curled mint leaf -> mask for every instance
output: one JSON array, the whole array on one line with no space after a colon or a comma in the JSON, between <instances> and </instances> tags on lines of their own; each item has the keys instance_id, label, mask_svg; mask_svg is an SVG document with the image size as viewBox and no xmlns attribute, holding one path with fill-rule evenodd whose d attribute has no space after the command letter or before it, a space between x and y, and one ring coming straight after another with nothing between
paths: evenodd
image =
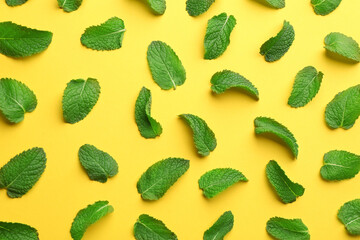
<instances>
[{"instance_id":1,"label":"curled mint leaf","mask_svg":"<svg viewBox=\"0 0 360 240\"><path fill-rule=\"evenodd\" d=\"M311 0L311 3L313 7L316 14L324 16L327 15L332 12L338 7L341 2L341 0Z\"/></svg>"},{"instance_id":2,"label":"curled mint leaf","mask_svg":"<svg viewBox=\"0 0 360 240\"><path fill-rule=\"evenodd\" d=\"M215 1L216 0L187 0L186 3L186 9L189 15L192 16L198 16L207 11L210 7Z\"/></svg>"},{"instance_id":3,"label":"curled mint leaf","mask_svg":"<svg viewBox=\"0 0 360 240\"><path fill-rule=\"evenodd\" d=\"M360 60L360 49L358 43L353 39L352 38L341 33L336 32L332 32L325 37L325 44L324 48L329 51L336 54L341 56L354 62L359 62Z\"/></svg>"},{"instance_id":4,"label":"curled mint leaf","mask_svg":"<svg viewBox=\"0 0 360 240\"><path fill-rule=\"evenodd\" d=\"M219 218L204 234L203 240L223 240L227 233L231 231L233 227L234 223L234 217L231 211L227 211L222 215Z\"/></svg>"},{"instance_id":5,"label":"curled mint leaf","mask_svg":"<svg viewBox=\"0 0 360 240\"><path fill-rule=\"evenodd\" d=\"M39 240L38 233L36 229L28 225L19 223L1 222L0 223L0 239L7 240Z\"/></svg>"},{"instance_id":6,"label":"curled mint leaf","mask_svg":"<svg viewBox=\"0 0 360 240\"><path fill-rule=\"evenodd\" d=\"M176 240L178 239L176 235L172 231L167 228L163 222L150 216L146 214L141 214L143 215L140 215L137 221L134 226L134 235L136 240Z\"/></svg>"},{"instance_id":7,"label":"curled mint leaf","mask_svg":"<svg viewBox=\"0 0 360 240\"><path fill-rule=\"evenodd\" d=\"M57 0L58 2L58 6L64 10L66 12L72 12L77 10L81 5L83 0Z\"/></svg>"},{"instance_id":8,"label":"curled mint leaf","mask_svg":"<svg viewBox=\"0 0 360 240\"><path fill-rule=\"evenodd\" d=\"M285 0L266 0L266 4L267 3L273 8L280 9L285 7Z\"/></svg>"},{"instance_id":9,"label":"curled mint leaf","mask_svg":"<svg viewBox=\"0 0 360 240\"><path fill-rule=\"evenodd\" d=\"M266 225L266 229L269 234L276 239L281 240L309 240L310 238L309 230L308 230L307 226L303 223L301 219L287 219L279 217L274 217L270 219L269 219Z\"/></svg>"},{"instance_id":10,"label":"curled mint leaf","mask_svg":"<svg viewBox=\"0 0 360 240\"><path fill-rule=\"evenodd\" d=\"M360 235L360 199L356 199L345 203L339 210L337 215L339 220L343 223L348 233L352 235Z\"/></svg>"},{"instance_id":11,"label":"curled mint leaf","mask_svg":"<svg viewBox=\"0 0 360 240\"><path fill-rule=\"evenodd\" d=\"M152 11L155 15L163 15L165 13L166 7L166 0L145 0Z\"/></svg>"},{"instance_id":12,"label":"curled mint leaf","mask_svg":"<svg viewBox=\"0 0 360 240\"><path fill-rule=\"evenodd\" d=\"M29 0L7 0L5 1L7 5L12 7L14 6L18 6L23 4L27 2Z\"/></svg>"}]
</instances>

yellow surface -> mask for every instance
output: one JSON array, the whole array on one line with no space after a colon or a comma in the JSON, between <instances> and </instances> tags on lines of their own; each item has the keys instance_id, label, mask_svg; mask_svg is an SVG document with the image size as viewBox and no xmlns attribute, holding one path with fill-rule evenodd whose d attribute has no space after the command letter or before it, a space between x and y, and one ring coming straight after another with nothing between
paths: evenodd
<instances>
[{"instance_id":1,"label":"yellow surface","mask_svg":"<svg viewBox=\"0 0 360 240\"><path fill-rule=\"evenodd\" d=\"M66 13L59 9L55 0L32 0L20 7L10 8L0 1L0 21L10 21L30 27L52 31L54 35L51 45L44 53L22 60L16 60L0 55L0 77L10 77L25 82L36 94L39 104L34 112L26 115L22 124L10 125L0 119L0 166L25 149L37 146L45 148L48 159L47 168L39 181L30 192L19 199L8 199L5 189L0 192L0 220L26 223L38 229L41 240L59 240L70 239L70 226L78 210L98 200L109 200L116 211L94 225L84 235L85 240L114 239L133 239L132 231L133 225L140 214L146 213L160 219L183 240L202 239L203 232L226 210L231 210L235 217L235 226L226 239L270 239L265 230L266 221L271 217L301 218L308 227L313 239L352 239L336 217L337 211L344 202L358 198L359 177L346 181L331 183L322 180L319 173L324 152L335 149L341 149L360 154L359 145L360 122L348 131L327 129L324 119L324 108L337 92L359 83L360 75L359 65L340 62L327 57L323 48L323 39L329 32L338 31L348 35L360 42L359 21L360 1L343 1L337 10L325 17L315 15L309 1L287 1L287 6L280 10L270 9L253 0L217 0L205 14L195 18L189 16L185 10L185 0L168 0L167 9L163 16L153 16L139 0L85 0L77 12ZM136 183L141 174L154 162L172 156L191 160L189 171L157 202L144 202L136 191ZM175 91L163 91L152 80L146 61L146 50L151 40L162 40L169 44L179 56L187 72L187 81ZM93 77L99 80L102 90L99 100L92 112L82 121L74 125L63 123L61 104L63 90L71 79ZM108 52L98 52L82 47L79 37L88 26L101 23L113 16L123 18L127 29L121 49ZM224 55L214 61L203 60L203 40L208 19L223 12L236 16L237 24L231 36L231 43ZM91 181L81 167L77 155L79 147L86 143L92 144L112 155L119 162L119 174L105 184ZM302 109L291 109L287 103L296 72L309 64L325 73L320 91L314 100ZM237 184L211 200L204 199L196 181L204 172L218 167L231 167L241 170L248 178L250 182ZM294 203L285 205L279 201L267 182L265 174L265 166L271 158L277 160L291 178L306 187L305 194ZM134 104L142 85L151 89L153 96L152 115L162 124L164 131L158 139L146 140L139 135L134 119ZM300 147L298 160L294 160L286 147L267 138L254 136L253 119L258 116L270 116L284 124L294 133ZM261 100L257 102L236 90L214 97L210 90L210 79L214 72L229 69L244 75L258 87ZM197 156L189 128L176 116L182 113L192 113L204 118L216 134L218 145L214 152L204 159ZM292 47L282 59L274 63L267 63L258 52L262 43L280 30L285 18L295 27L296 36Z\"/></svg>"}]
</instances>

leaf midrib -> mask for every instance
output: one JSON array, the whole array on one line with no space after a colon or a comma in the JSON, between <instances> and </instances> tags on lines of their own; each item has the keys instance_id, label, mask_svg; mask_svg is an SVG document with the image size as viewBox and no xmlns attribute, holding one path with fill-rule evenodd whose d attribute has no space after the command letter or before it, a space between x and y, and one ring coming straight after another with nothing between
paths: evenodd
<instances>
[{"instance_id":1,"label":"leaf midrib","mask_svg":"<svg viewBox=\"0 0 360 240\"><path fill-rule=\"evenodd\" d=\"M137 222L143 226L148 229L152 232L158 236L162 239L167 240L164 238L159 234L152 229L150 228L146 225L140 221L140 218Z\"/></svg>"}]
</instances>

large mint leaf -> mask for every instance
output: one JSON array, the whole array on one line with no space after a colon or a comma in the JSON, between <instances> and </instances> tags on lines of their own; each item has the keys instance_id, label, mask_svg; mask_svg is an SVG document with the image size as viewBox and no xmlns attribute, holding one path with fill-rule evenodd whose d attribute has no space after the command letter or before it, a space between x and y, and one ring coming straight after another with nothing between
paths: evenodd
<instances>
[{"instance_id":1,"label":"large mint leaf","mask_svg":"<svg viewBox=\"0 0 360 240\"><path fill-rule=\"evenodd\" d=\"M18 6L23 4L27 2L29 0L6 0L6 4L9 6Z\"/></svg>"},{"instance_id":2,"label":"large mint leaf","mask_svg":"<svg viewBox=\"0 0 360 240\"><path fill-rule=\"evenodd\" d=\"M332 32L325 37L325 44L324 48L329 51L339 55L350 60L350 61L359 62L360 60L360 49L358 44L355 40L350 37L338 32Z\"/></svg>"},{"instance_id":3,"label":"large mint leaf","mask_svg":"<svg viewBox=\"0 0 360 240\"><path fill-rule=\"evenodd\" d=\"M134 235L136 240L176 240L178 239L176 235L172 231L167 228L163 222L150 216L146 214L141 214L143 215L140 215L137 221L134 226Z\"/></svg>"},{"instance_id":4,"label":"large mint leaf","mask_svg":"<svg viewBox=\"0 0 360 240\"><path fill-rule=\"evenodd\" d=\"M234 223L234 217L231 211L227 211L221 216L219 218L207 231L205 231L203 239L206 240L223 240L226 234L232 230Z\"/></svg>"},{"instance_id":5,"label":"large mint leaf","mask_svg":"<svg viewBox=\"0 0 360 240\"><path fill-rule=\"evenodd\" d=\"M198 16L207 11L210 7L215 1L216 0L187 0L186 3L186 9L189 15L192 16Z\"/></svg>"},{"instance_id":6,"label":"large mint leaf","mask_svg":"<svg viewBox=\"0 0 360 240\"><path fill-rule=\"evenodd\" d=\"M325 16L333 11L338 7L341 2L341 0L311 0L311 3L313 7L316 14Z\"/></svg>"},{"instance_id":7,"label":"large mint leaf","mask_svg":"<svg viewBox=\"0 0 360 240\"><path fill-rule=\"evenodd\" d=\"M21 197L29 191L36 183L40 178L45 169L47 161L45 151L41 148L33 148L28 150L27 150L14 157L0 169L0 188L5 188L9 197L13 198L17 198Z\"/></svg>"},{"instance_id":8,"label":"large mint leaf","mask_svg":"<svg viewBox=\"0 0 360 240\"><path fill-rule=\"evenodd\" d=\"M308 229L301 219L287 219L278 217L274 217L270 219L269 219L266 225L266 229L269 234L276 239L281 240L309 240L310 238L309 230Z\"/></svg>"},{"instance_id":9,"label":"large mint leaf","mask_svg":"<svg viewBox=\"0 0 360 240\"><path fill-rule=\"evenodd\" d=\"M39 240L38 233L36 229L32 227L25 224L17 223L4 222L0 222L0 239L5 240Z\"/></svg>"},{"instance_id":10,"label":"large mint leaf","mask_svg":"<svg viewBox=\"0 0 360 240\"><path fill-rule=\"evenodd\" d=\"M154 164L145 171L142 175L139 180L137 184L137 188L138 192L144 200L156 200L160 199L175 182L188 170L189 166L189 160L178 158L168 158L158 162Z\"/></svg>"},{"instance_id":11,"label":"large mint leaf","mask_svg":"<svg viewBox=\"0 0 360 240\"><path fill-rule=\"evenodd\" d=\"M354 235L360 235L360 199L356 199L345 203L339 210L337 215L339 219L345 226L345 227L349 234Z\"/></svg>"},{"instance_id":12,"label":"large mint leaf","mask_svg":"<svg viewBox=\"0 0 360 240\"><path fill-rule=\"evenodd\" d=\"M7 78L0 79L0 109L5 118L12 123L17 123L21 122L24 118L25 113L34 111L37 105L37 100L35 94L24 84L16 80Z\"/></svg>"},{"instance_id":13,"label":"large mint leaf","mask_svg":"<svg viewBox=\"0 0 360 240\"><path fill-rule=\"evenodd\" d=\"M285 0L266 0L266 4L267 3L272 7L278 9L284 8L285 6Z\"/></svg>"},{"instance_id":14,"label":"large mint leaf","mask_svg":"<svg viewBox=\"0 0 360 240\"><path fill-rule=\"evenodd\" d=\"M154 80L162 89L167 90L172 88L176 89L176 86L180 86L185 82L186 78L186 73L184 68L180 60L172 48L165 43L160 41L153 41L149 46L147 52L147 59L149 67L151 71L152 76Z\"/></svg>"},{"instance_id":15,"label":"large mint leaf","mask_svg":"<svg viewBox=\"0 0 360 240\"><path fill-rule=\"evenodd\" d=\"M87 80L79 79L75 80L71 80L67 85L66 89L65 89L62 101L63 115L65 121L69 123L76 123L80 121L86 117L90 112L97 102L100 94L100 86L97 80L92 78L88 78Z\"/></svg>"},{"instance_id":16,"label":"large mint leaf","mask_svg":"<svg viewBox=\"0 0 360 240\"><path fill-rule=\"evenodd\" d=\"M204 42L204 46L205 50L204 59L215 59L222 55L225 51L230 43L230 35L232 31L236 24L236 18L232 15L227 15L226 13L222 13L219 15L215 16L208 21Z\"/></svg>"},{"instance_id":17,"label":"large mint leaf","mask_svg":"<svg viewBox=\"0 0 360 240\"><path fill-rule=\"evenodd\" d=\"M78 9L81 5L83 0L57 0L58 2L58 6L64 10L66 12L72 12Z\"/></svg>"},{"instance_id":18,"label":"large mint leaf","mask_svg":"<svg viewBox=\"0 0 360 240\"><path fill-rule=\"evenodd\" d=\"M14 57L17 58L30 56L41 52L47 49L50 44L52 40L52 33L47 31L42 31L25 27L8 21L9 22L0 22L0 53L10 57Z\"/></svg>"}]
</instances>

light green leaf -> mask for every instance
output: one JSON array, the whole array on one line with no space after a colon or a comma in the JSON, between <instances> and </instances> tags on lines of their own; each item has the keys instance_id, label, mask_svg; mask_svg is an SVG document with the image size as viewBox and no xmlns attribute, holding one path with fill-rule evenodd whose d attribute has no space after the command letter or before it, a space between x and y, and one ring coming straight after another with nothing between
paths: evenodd
<instances>
[{"instance_id":1,"label":"light green leaf","mask_svg":"<svg viewBox=\"0 0 360 240\"><path fill-rule=\"evenodd\" d=\"M212 198L214 197L228 188L238 182L243 181L248 181L248 179L239 171L234 169L228 168L219 168L209 171L201 176L198 182L199 184L199 188L203 190L203 193L206 198Z\"/></svg>"},{"instance_id":2,"label":"light green leaf","mask_svg":"<svg viewBox=\"0 0 360 240\"><path fill-rule=\"evenodd\" d=\"M261 46L260 50L260 54L264 56L267 62L271 62L279 60L289 49L293 42L295 38L295 34L294 29L290 23L286 21L284 21L282 30L274 37L273 37L268 40Z\"/></svg>"},{"instance_id":3,"label":"light green leaf","mask_svg":"<svg viewBox=\"0 0 360 240\"><path fill-rule=\"evenodd\" d=\"M168 158L158 162L154 164L145 171L142 175L139 180L137 184L137 188L138 192L144 200L156 200L160 199L177 180L188 170L189 166L189 160L178 158Z\"/></svg>"},{"instance_id":4,"label":"light green leaf","mask_svg":"<svg viewBox=\"0 0 360 240\"><path fill-rule=\"evenodd\" d=\"M313 7L316 14L324 16L327 15L333 11L338 7L341 2L341 0L311 0L311 3Z\"/></svg>"},{"instance_id":5,"label":"light green leaf","mask_svg":"<svg viewBox=\"0 0 360 240\"><path fill-rule=\"evenodd\" d=\"M212 86L211 87L212 91L218 94L220 94L227 90L231 88L238 88L244 91L249 94L253 97L258 100L259 98L259 93L256 87L248 80L244 77L237 73L229 70L224 70L216 73L212 76L211 81Z\"/></svg>"},{"instance_id":6,"label":"light green leaf","mask_svg":"<svg viewBox=\"0 0 360 240\"><path fill-rule=\"evenodd\" d=\"M285 0L266 0L267 3L272 7L278 9L284 8L285 6Z\"/></svg>"},{"instance_id":7,"label":"light green leaf","mask_svg":"<svg viewBox=\"0 0 360 240\"><path fill-rule=\"evenodd\" d=\"M180 118L184 119L186 123L190 126L193 132L193 136L194 142L198 152L201 156L205 156L209 155L211 151L212 151L216 148L217 144L216 140L215 135L211 129L210 129L205 121L197 116L190 114L182 114L181 113Z\"/></svg>"},{"instance_id":8,"label":"light green leaf","mask_svg":"<svg viewBox=\"0 0 360 240\"><path fill-rule=\"evenodd\" d=\"M104 50L113 50L121 48L124 34L125 30L125 26L123 20L117 17L114 17L109 19L105 22L100 25L87 28L81 37L81 43L85 46L91 49L103 51Z\"/></svg>"},{"instance_id":9,"label":"light green leaf","mask_svg":"<svg viewBox=\"0 0 360 240\"><path fill-rule=\"evenodd\" d=\"M325 44L324 48L329 51L355 62L359 62L360 60L360 49L358 43L353 39L341 33L336 32L332 32L325 37Z\"/></svg>"},{"instance_id":10,"label":"light green leaf","mask_svg":"<svg viewBox=\"0 0 360 240\"><path fill-rule=\"evenodd\" d=\"M276 239L281 240L308 240L310 239L310 235L308 229L301 219L287 219L278 217L274 217L270 219L269 219L266 226L266 229L269 234Z\"/></svg>"},{"instance_id":11,"label":"light green leaf","mask_svg":"<svg viewBox=\"0 0 360 240\"><path fill-rule=\"evenodd\" d=\"M85 208L80 210L73 221L70 232L71 233L71 237L75 240L81 240L87 229L89 227L108 214L113 212L114 208L110 205L108 201L98 201L91 205L89 205Z\"/></svg>"},{"instance_id":12,"label":"light green leaf","mask_svg":"<svg viewBox=\"0 0 360 240\"><path fill-rule=\"evenodd\" d=\"M42 31L25 27L8 21L9 22L0 22L0 53L7 56L17 58L25 57L33 55L41 52L47 49L50 44L52 40L52 33L47 31Z\"/></svg>"},{"instance_id":13,"label":"light green leaf","mask_svg":"<svg viewBox=\"0 0 360 240\"><path fill-rule=\"evenodd\" d=\"M229 17L226 13L222 13L219 15L215 16L208 21L204 42L204 46L205 50L204 59L215 59L222 55L225 51L230 43L230 35L232 31L236 24L236 20L233 15L229 15Z\"/></svg>"},{"instance_id":14,"label":"light green leaf","mask_svg":"<svg viewBox=\"0 0 360 240\"><path fill-rule=\"evenodd\" d=\"M25 224L18 223L0 222L0 239L5 240L39 240L38 233L36 229L32 227Z\"/></svg>"},{"instance_id":15,"label":"light green leaf","mask_svg":"<svg viewBox=\"0 0 360 240\"><path fill-rule=\"evenodd\" d=\"M349 88L337 94L334 98L326 107L325 114L325 118L326 122L329 127L334 129L338 128L349 129L354 125L360 114L360 84Z\"/></svg>"},{"instance_id":16,"label":"light green leaf","mask_svg":"<svg viewBox=\"0 0 360 240\"><path fill-rule=\"evenodd\" d=\"M219 218L207 231L205 231L203 239L206 240L223 240L226 234L232 230L234 222L234 217L231 211L227 211L221 216Z\"/></svg>"},{"instance_id":17,"label":"light green leaf","mask_svg":"<svg viewBox=\"0 0 360 240\"><path fill-rule=\"evenodd\" d=\"M12 123L18 123L22 121L26 112L30 112L34 111L37 105L37 100L35 94L24 84L14 79L2 78L0 81L0 109L5 118Z\"/></svg>"},{"instance_id":18,"label":"light green leaf","mask_svg":"<svg viewBox=\"0 0 360 240\"><path fill-rule=\"evenodd\" d=\"M206 12L215 1L216 0L187 0L186 3L186 9L189 15L192 16L198 16Z\"/></svg>"},{"instance_id":19,"label":"light green leaf","mask_svg":"<svg viewBox=\"0 0 360 240\"><path fill-rule=\"evenodd\" d=\"M176 86L180 86L185 82L186 78L186 73L184 68L180 60L172 48L165 43L160 41L154 41L148 46L147 56L148 64L151 71L152 76L154 80L162 89L167 90L172 88L176 89Z\"/></svg>"},{"instance_id":20,"label":"light green leaf","mask_svg":"<svg viewBox=\"0 0 360 240\"><path fill-rule=\"evenodd\" d=\"M151 107L152 99L150 90L144 87L143 87L140 92L135 105L135 118L140 134L145 138L154 138L162 133L162 128L160 124L155 119L151 117Z\"/></svg>"},{"instance_id":21,"label":"light green leaf","mask_svg":"<svg viewBox=\"0 0 360 240\"><path fill-rule=\"evenodd\" d=\"M72 80L68 83L63 96L62 102L63 114L64 120L68 123L76 123L84 119L90 112L97 102L100 94L100 86L97 80L89 77L86 81L82 79Z\"/></svg>"},{"instance_id":22,"label":"light green leaf","mask_svg":"<svg viewBox=\"0 0 360 240\"><path fill-rule=\"evenodd\" d=\"M305 190L300 184L292 182L286 175L284 171L281 168L276 161L272 160L267 164L266 169L266 174L269 181L272 186L283 203L290 203L296 201L296 198L303 195Z\"/></svg>"},{"instance_id":23,"label":"light green leaf","mask_svg":"<svg viewBox=\"0 0 360 240\"><path fill-rule=\"evenodd\" d=\"M7 195L11 198L17 198L21 197L29 191L36 183L40 178L45 169L47 161L45 151L41 148L33 148L19 154L14 157L0 169L0 188L4 188L7 189Z\"/></svg>"},{"instance_id":24,"label":"light green leaf","mask_svg":"<svg viewBox=\"0 0 360 240\"><path fill-rule=\"evenodd\" d=\"M76 10L81 6L82 2L82 0L57 0L58 2L58 6L64 10L66 12L72 12Z\"/></svg>"},{"instance_id":25,"label":"light green leaf","mask_svg":"<svg viewBox=\"0 0 360 240\"><path fill-rule=\"evenodd\" d=\"M155 15L163 15L165 13L166 7L166 0L143 0L146 1L148 5L152 11Z\"/></svg>"},{"instance_id":26,"label":"light green leaf","mask_svg":"<svg viewBox=\"0 0 360 240\"><path fill-rule=\"evenodd\" d=\"M6 4L9 6L18 6L23 4L27 2L29 0L6 0Z\"/></svg>"},{"instance_id":27,"label":"light green leaf","mask_svg":"<svg viewBox=\"0 0 360 240\"><path fill-rule=\"evenodd\" d=\"M354 235L360 235L360 199L356 199L345 203L339 210L337 215L339 219L345 226L345 227L349 234Z\"/></svg>"},{"instance_id":28,"label":"light green leaf","mask_svg":"<svg viewBox=\"0 0 360 240\"><path fill-rule=\"evenodd\" d=\"M176 240L178 239L176 235L172 231L167 228L163 222L150 216L146 214L141 214L143 215L140 215L137 221L134 226L134 235L136 240Z\"/></svg>"},{"instance_id":29,"label":"light green leaf","mask_svg":"<svg viewBox=\"0 0 360 240\"><path fill-rule=\"evenodd\" d=\"M323 73L319 71L319 73L313 66L307 66L301 70L297 73L291 94L288 100L288 104L292 107L303 107L313 99L319 91L323 76Z\"/></svg>"}]
</instances>

